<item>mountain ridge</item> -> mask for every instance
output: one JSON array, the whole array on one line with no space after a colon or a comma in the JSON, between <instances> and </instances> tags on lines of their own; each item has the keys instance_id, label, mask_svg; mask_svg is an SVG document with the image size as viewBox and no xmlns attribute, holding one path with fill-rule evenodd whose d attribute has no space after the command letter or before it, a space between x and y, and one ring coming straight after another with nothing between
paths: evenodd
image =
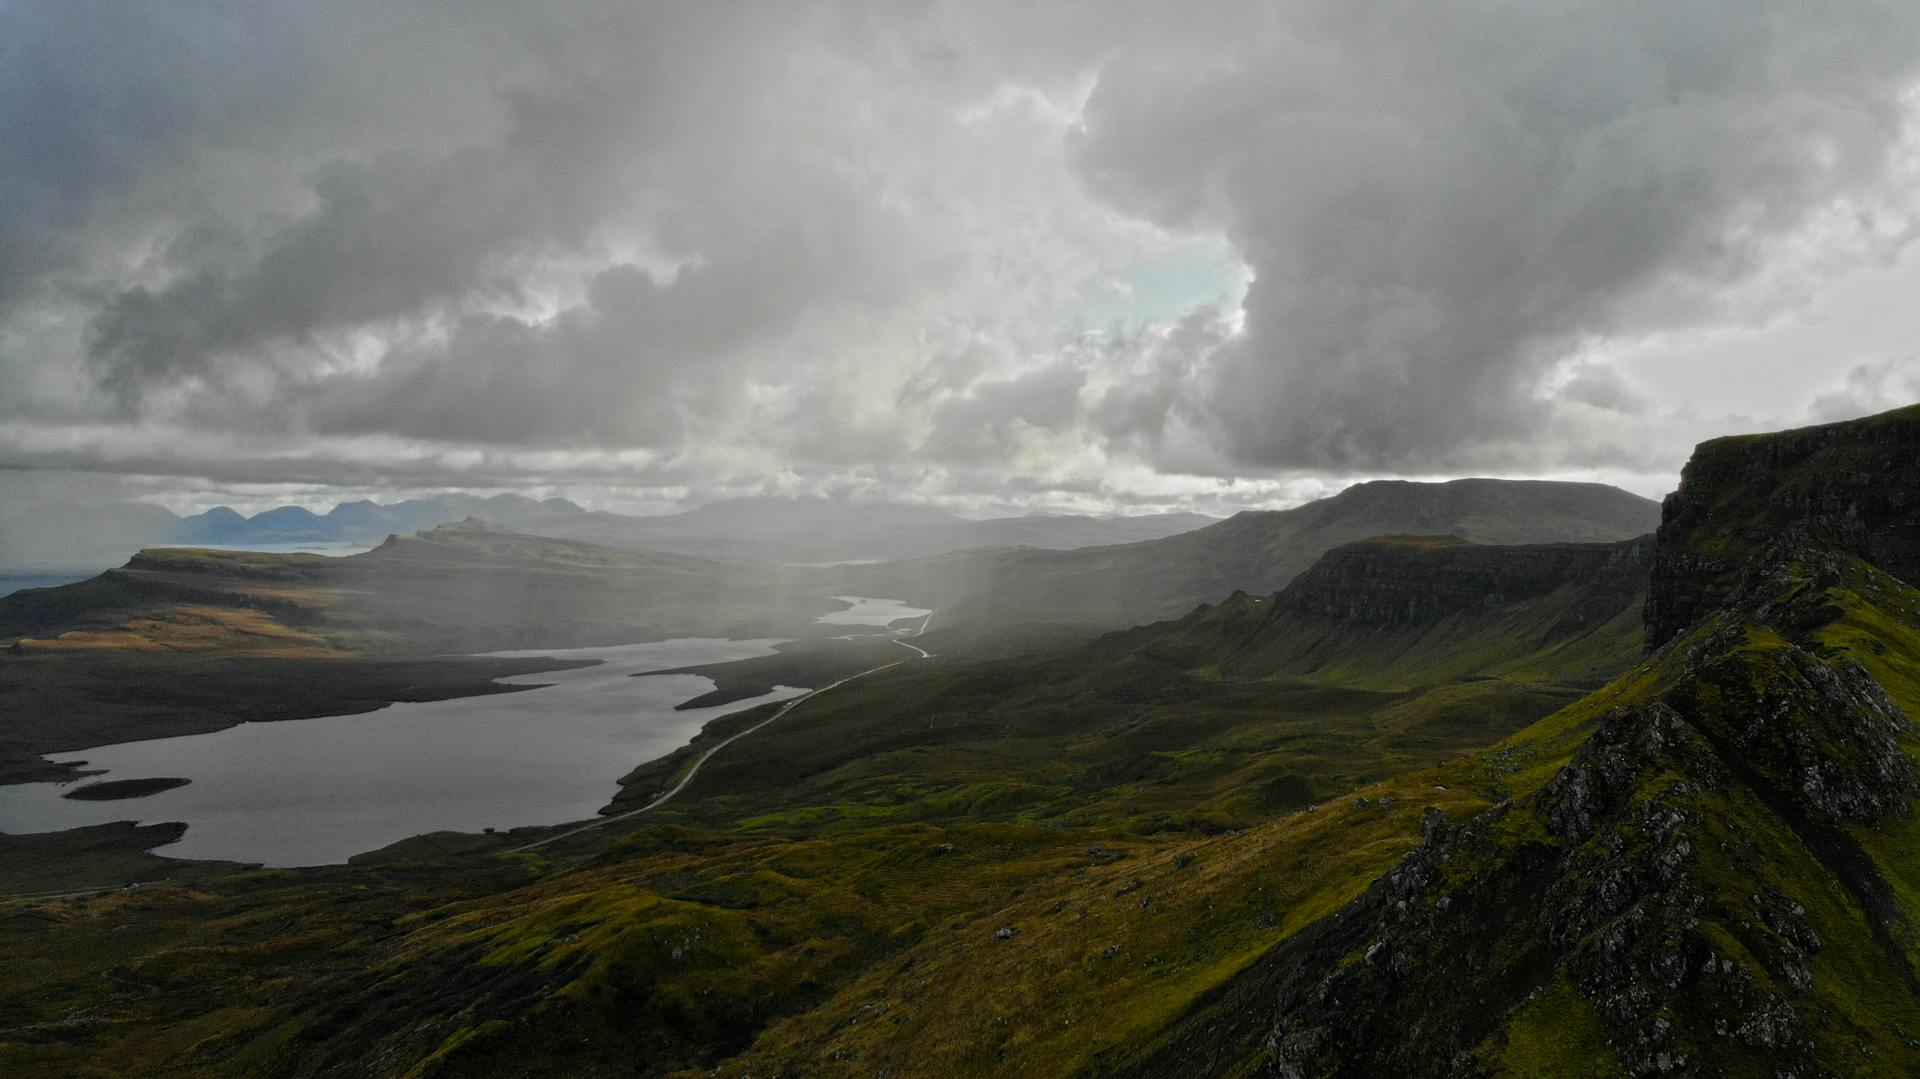
<instances>
[{"instance_id":1,"label":"mountain ridge","mask_svg":"<svg viewBox=\"0 0 1920 1079\"><path fill-rule=\"evenodd\" d=\"M1920 744L1920 593L1869 556L1904 562L1916 479L1905 469L1880 473L1875 503L1894 512L1862 512L1860 472L1832 469L1834 459L1914 460L1920 429L1906 410L1867 420L1704 444L1667 509L1654 554L1644 635L1654 650L1631 673L1477 757L1479 780L1500 793L1491 809L1455 822L1431 806L1423 812L1420 844L1347 905L1294 935L1242 974L1234 989L1195 1009L1157 1049L1115 1073L1152 1076L1202 1060L1234 1059L1272 1079L1317 1075L1908 1074L1920 1063L1920 985L1912 893Z\"/></svg>"},{"instance_id":2,"label":"mountain ridge","mask_svg":"<svg viewBox=\"0 0 1920 1079\"><path fill-rule=\"evenodd\" d=\"M987 626L1055 622L1113 629L1176 617L1237 590L1264 595L1280 590L1328 550L1348 542L1386 534L1447 533L1488 544L1619 541L1651 531L1658 523L1658 503L1603 484L1470 479L1435 483L1380 481L1357 485L1329 498L1281 511L1248 511L1210 526L1163 539L1077 551L980 551L852 569L850 577L859 587L884 590L946 611L945 621Z\"/></svg>"},{"instance_id":3,"label":"mountain ridge","mask_svg":"<svg viewBox=\"0 0 1920 1079\"><path fill-rule=\"evenodd\" d=\"M320 872L248 874L123 853L124 879L175 881L0 925L23 965L0 1004L60 1038L0 1044L0 1060L79 1071L98 1056L208 1072L656 1075L919 1074L932 1066L963 1074L1330 1076L1789 1075L1913 1073L1920 1019L1912 897L1920 895L1920 730L1920 594L1864 557L1874 531L1778 521L1722 553L1738 569L1720 606L1648 654L1642 610L1658 552L1644 536L1590 544L1474 544L1434 534L1367 538L1315 554L1306 573L1265 594L1216 595L1171 619L1037 655L949 650L964 630L937 624L915 642L933 653L837 688L707 760L688 795L634 822L569 839L536 827L501 835L435 834ZM382 557L457 582L435 545L462 545L516 573L644 556L471 528L397 540ZM633 809L711 747L768 717L763 710L717 719L686 750L634 768L612 808ZM69 1024L72 1011L104 1001L128 1020L107 1028ZM102 832L63 843L149 845L165 836ZM298 575L300 559L260 559Z\"/></svg>"},{"instance_id":4,"label":"mountain ridge","mask_svg":"<svg viewBox=\"0 0 1920 1079\"><path fill-rule=\"evenodd\" d=\"M322 514L301 506L278 506L247 516L223 505L184 518L147 503L0 507L0 555L9 564L125 555L146 546L376 545L390 535L424 531L475 516L520 533L612 546L659 550L744 561L787 562L873 560L934 554L974 547L1017 545L1059 549L1158 538L1215 522L1217 518L1188 513L1106 516L1062 514L969 520L940 509L901 503L775 498L725 500L676 514L638 516L587 510L564 498L533 499L509 493L490 496L445 494L384 504L365 499L339 503Z\"/></svg>"}]
</instances>

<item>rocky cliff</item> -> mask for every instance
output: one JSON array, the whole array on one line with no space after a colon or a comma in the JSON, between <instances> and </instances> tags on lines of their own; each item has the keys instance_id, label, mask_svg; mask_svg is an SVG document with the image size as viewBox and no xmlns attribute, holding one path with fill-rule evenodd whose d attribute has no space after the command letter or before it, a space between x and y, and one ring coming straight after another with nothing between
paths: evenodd
<instances>
[{"instance_id":1,"label":"rocky cliff","mask_svg":"<svg viewBox=\"0 0 1920 1079\"><path fill-rule=\"evenodd\" d=\"M1424 844L1350 907L1289 944L1269 1048L1268 1075L1479 1074L1524 1060L1552 1060L1546 1074L1859 1074L1841 1059L1890 1065L1892 1075L1920 1062L1920 1049L1904 1032L1920 998L1911 961L1912 919L1895 886L1913 867L1884 841L1913 815L1915 767L1900 745L1914 726L1864 668L1754 630L1724 614L1669 657L1675 677L1662 693L1607 710L1579 749L1543 786L1482 816L1455 825L1429 811Z\"/></svg>"},{"instance_id":2,"label":"rocky cliff","mask_svg":"<svg viewBox=\"0 0 1920 1079\"><path fill-rule=\"evenodd\" d=\"M1330 550L1282 591L1265 597L1238 593L1218 603L1201 606L1184 618L1112 635L1104 647L1132 648L1180 670L1206 669L1237 678L1308 679L1322 683L1386 689L1478 679L1516 678L1574 686L1602 684L1640 658L1641 609L1651 557L1652 535L1611 543L1485 545L1452 536L1391 535L1350 543Z\"/></svg>"},{"instance_id":3,"label":"rocky cliff","mask_svg":"<svg viewBox=\"0 0 1920 1079\"><path fill-rule=\"evenodd\" d=\"M1348 544L1328 552L1278 596L1278 603L1299 616L1391 629L1428 623L1459 613L1491 609L1572 586L1586 590L1588 615L1598 622L1631 604L1644 591L1652 549L1652 536L1614 543L1574 543L1484 546L1450 536L1388 536Z\"/></svg>"},{"instance_id":4,"label":"rocky cliff","mask_svg":"<svg viewBox=\"0 0 1920 1079\"><path fill-rule=\"evenodd\" d=\"M1656 541L1646 624L1658 648L1610 685L1479 757L1474 781L1495 808L1459 822L1427 809L1421 845L1345 908L1306 927L1248 969L1234 999L1270 1001L1261 1070L1273 1079L1331 1075L1745 1075L1785 1077L1920 1073L1920 908L1916 908L1920 678L1920 539L1913 525L1920 502L1920 409L1845 424L1707 443L1689 466ZM1420 614L1429 594L1468 593L1396 571L1379 604L1354 605L1354 591L1326 590L1326 614L1401 621ZM1196 1014L1138 1073L1144 1076L1233 1044L1235 1012L1218 1006ZM1425 558L1472 558L1471 548L1437 546ZM1354 567L1345 576L1362 584L1385 569Z\"/></svg>"},{"instance_id":5,"label":"rocky cliff","mask_svg":"<svg viewBox=\"0 0 1920 1079\"><path fill-rule=\"evenodd\" d=\"M1653 590L1645 611L1649 645L1659 646L1730 600L1742 588L1754 554L1788 531L1822 534L1830 543L1849 548L1893 575L1909 582L1920 581L1920 404L1873 417L1771 434L1720 438L1701 444L1684 470L1679 487L1664 502L1653 567Z\"/></svg>"}]
</instances>

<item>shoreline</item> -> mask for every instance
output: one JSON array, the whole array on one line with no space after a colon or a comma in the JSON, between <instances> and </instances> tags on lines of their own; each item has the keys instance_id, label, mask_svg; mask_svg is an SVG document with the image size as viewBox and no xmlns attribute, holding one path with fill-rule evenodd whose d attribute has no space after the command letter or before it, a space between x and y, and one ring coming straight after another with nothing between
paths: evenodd
<instances>
[{"instance_id":1,"label":"shoreline","mask_svg":"<svg viewBox=\"0 0 1920 1079\"><path fill-rule=\"evenodd\" d=\"M9 705L21 719L0 736L0 786L38 782L73 782L89 776L85 762L52 762L47 755L83 753L125 743L221 731L245 723L314 719L374 712L396 703L423 702L526 691L540 686L500 684L496 679L588 667L594 662L540 657L299 658L126 654L43 654L0 658L0 683L6 684Z\"/></svg>"}]
</instances>

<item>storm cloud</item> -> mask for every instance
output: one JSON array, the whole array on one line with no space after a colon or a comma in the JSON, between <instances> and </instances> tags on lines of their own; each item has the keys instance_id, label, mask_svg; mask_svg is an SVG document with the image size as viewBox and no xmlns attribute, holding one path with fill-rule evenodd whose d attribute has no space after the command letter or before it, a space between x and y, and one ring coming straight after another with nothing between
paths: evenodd
<instances>
[{"instance_id":1,"label":"storm cloud","mask_svg":"<svg viewBox=\"0 0 1920 1079\"><path fill-rule=\"evenodd\" d=\"M1862 267L1903 273L1913 234L1920 8L1899 4L1715 3L1210 3L1176 14L1163 5L974 3L267 5L0 4L0 465L305 483L634 487L641 498L846 487L897 497L1122 507L1202 500L1223 507L1370 474L1671 474L1689 443L1737 420L1794 420L1908 392L1875 338L1816 357L1818 393L1715 413L1622 353L1651 339L1779 321ZM1169 315L1140 293L1138 270L1218 240L1234 291ZM1132 303L1140 315L1108 324L1087 315Z\"/></svg>"},{"instance_id":2,"label":"storm cloud","mask_svg":"<svg viewBox=\"0 0 1920 1079\"><path fill-rule=\"evenodd\" d=\"M1907 149L1920 10L1901 3L1830 8L1730 2L1689 4L1329 4L1290 7L1208 62L1156 63L1151 54L1112 61L1088 103L1079 159L1089 176L1118 203L1170 227L1221 226L1254 270L1245 335L1223 348L1184 390L1233 458L1251 464L1417 469L1425 462L1489 463L1477 450L1505 441L1551 439L1556 412L1539 395L1543 376L1586 338L1643 333L1711 317L1797 235L1856 199L1858 215L1832 243L1880 243L1877 200L1891 194L1910 215L1909 190L1876 188Z\"/></svg>"}]
</instances>

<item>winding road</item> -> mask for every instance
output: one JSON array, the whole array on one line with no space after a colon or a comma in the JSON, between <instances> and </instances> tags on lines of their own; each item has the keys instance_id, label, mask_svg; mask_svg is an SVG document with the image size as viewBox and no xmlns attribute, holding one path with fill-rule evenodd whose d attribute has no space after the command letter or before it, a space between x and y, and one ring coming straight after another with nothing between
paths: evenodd
<instances>
[{"instance_id":1,"label":"winding road","mask_svg":"<svg viewBox=\"0 0 1920 1079\"><path fill-rule=\"evenodd\" d=\"M700 757L674 785L643 807L623 813L598 819L575 828L505 851L509 854L530 851L611 824L630 819L653 810L671 800L689 785L704 764L729 745L762 729L784 717L799 705L856 680L899 666L911 660L903 659L861 671L787 701L768 718L719 742ZM935 658L930 653L897 635L890 637L894 642L917 653L920 659ZM919 628L907 636L915 637L923 635L935 612L929 611Z\"/></svg>"}]
</instances>

